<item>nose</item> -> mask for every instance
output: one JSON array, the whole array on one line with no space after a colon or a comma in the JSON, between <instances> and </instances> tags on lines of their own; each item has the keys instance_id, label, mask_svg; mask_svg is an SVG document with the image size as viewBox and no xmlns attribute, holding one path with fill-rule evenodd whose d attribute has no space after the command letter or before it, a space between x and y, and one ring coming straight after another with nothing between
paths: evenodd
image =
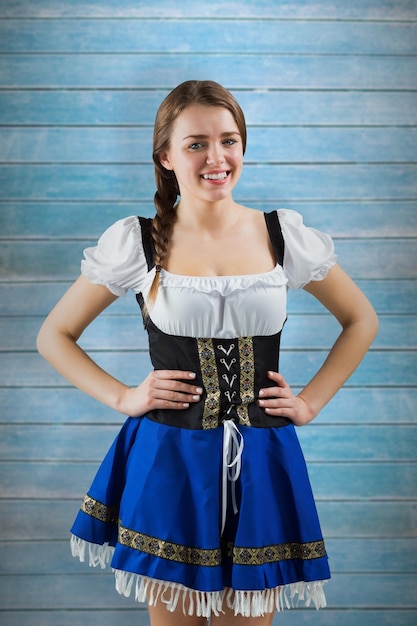
<instances>
[{"instance_id":1,"label":"nose","mask_svg":"<svg viewBox=\"0 0 417 626\"><path fill-rule=\"evenodd\" d=\"M206 159L207 164L212 165L218 165L224 162L224 154L221 146L213 144L213 145L209 146Z\"/></svg>"}]
</instances>

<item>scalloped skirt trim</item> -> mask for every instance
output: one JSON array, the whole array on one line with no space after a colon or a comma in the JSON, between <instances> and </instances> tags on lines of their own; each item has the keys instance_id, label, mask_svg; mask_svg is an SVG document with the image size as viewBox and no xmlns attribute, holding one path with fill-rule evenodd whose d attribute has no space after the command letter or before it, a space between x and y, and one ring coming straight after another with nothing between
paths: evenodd
<instances>
[{"instance_id":1,"label":"scalloped skirt trim","mask_svg":"<svg viewBox=\"0 0 417 626\"><path fill-rule=\"evenodd\" d=\"M114 569L117 590L119 594L129 597L134 590L136 602L146 602L153 607L159 601L165 604L168 611L173 612L181 605L184 615L194 615L209 619L212 614L216 616L223 612L223 603L237 615L241 615L245 617L259 617L266 614L293 608L302 603L307 607L313 606L317 609L327 607L323 587L326 581L300 582L293 583L270 589L261 590L242 590L226 589L214 592L205 592L191 589L180 584L154 579L134 573ZM101 545L90 543L72 535L71 540L71 551L73 556L84 562L87 550L89 563L92 568L100 566L103 570L111 561L115 549L107 544Z\"/></svg>"}]
</instances>

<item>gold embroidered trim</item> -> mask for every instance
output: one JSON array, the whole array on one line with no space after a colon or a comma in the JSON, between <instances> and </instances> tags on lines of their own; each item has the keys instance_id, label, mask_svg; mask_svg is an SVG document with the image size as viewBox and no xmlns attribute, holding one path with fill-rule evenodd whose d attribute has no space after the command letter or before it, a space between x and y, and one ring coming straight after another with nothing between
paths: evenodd
<instances>
[{"instance_id":1,"label":"gold embroidered trim","mask_svg":"<svg viewBox=\"0 0 417 626\"><path fill-rule=\"evenodd\" d=\"M229 544L228 556L232 559L234 564L239 565L263 565L269 563L295 559L308 560L325 557L326 553L324 542L323 540L305 543L288 543L272 545L261 548L251 548L237 547Z\"/></svg>"},{"instance_id":2,"label":"gold embroidered trim","mask_svg":"<svg viewBox=\"0 0 417 626\"><path fill-rule=\"evenodd\" d=\"M187 564L209 567L215 567L221 565L222 559L222 552L237 565L253 565L258 566L274 562L295 559L308 560L325 557L326 553L323 540L306 543L289 543L273 545L259 548L251 548L237 547L228 541L222 549L206 549L186 546L167 541L120 526L119 531L119 543L130 548L171 561Z\"/></svg>"},{"instance_id":3,"label":"gold embroidered trim","mask_svg":"<svg viewBox=\"0 0 417 626\"><path fill-rule=\"evenodd\" d=\"M117 506L108 506L104 504L99 501L94 499L87 494L85 497L81 506L81 511L103 522L110 523L118 523L119 510Z\"/></svg>"},{"instance_id":4,"label":"gold embroidered trim","mask_svg":"<svg viewBox=\"0 0 417 626\"><path fill-rule=\"evenodd\" d=\"M220 410L220 390L218 381L217 368L214 350L211 339L205 338L198 338L197 344L204 387L207 395L205 401L202 419L202 428L207 429L216 428L218 425L218 417Z\"/></svg>"},{"instance_id":5,"label":"gold embroidered trim","mask_svg":"<svg viewBox=\"0 0 417 626\"><path fill-rule=\"evenodd\" d=\"M190 547L163 540L119 526L119 542L123 545L146 553L154 556L163 558L168 560L186 564L210 567L215 567L221 565L221 553L220 549L207 549Z\"/></svg>"},{"instance_id":6,"label":"gold embroidered trim","mask_svg":"<svg viewBox=\"0 0 417 626\"><path fill-rule=\"evenodd\" d=\"M254 357L253 342L251 337L239 338L240 375L240 396L242 404L236 407L240 422L244 425L250 426L250 423L248 411L248 404L254 401Z\"/></svg>"}]
</instances>

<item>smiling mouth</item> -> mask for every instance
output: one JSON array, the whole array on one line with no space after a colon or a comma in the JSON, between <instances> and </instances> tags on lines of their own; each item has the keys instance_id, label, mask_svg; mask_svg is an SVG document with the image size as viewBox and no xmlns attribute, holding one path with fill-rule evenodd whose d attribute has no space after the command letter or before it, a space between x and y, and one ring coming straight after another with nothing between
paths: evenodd
<instances>
[{"instance_id":1,"label":"smiling mouth","mask_svg":"<svg viewBox=\"0 0 417 626\"><path fill-rule=\"evenodd\" d=\"M205 180L216 180L220 181L226 179L228 176L230 172L228 170L227 172L223 172L210 174L204 174L200 176Z\"/></svg>"}]
</instances>

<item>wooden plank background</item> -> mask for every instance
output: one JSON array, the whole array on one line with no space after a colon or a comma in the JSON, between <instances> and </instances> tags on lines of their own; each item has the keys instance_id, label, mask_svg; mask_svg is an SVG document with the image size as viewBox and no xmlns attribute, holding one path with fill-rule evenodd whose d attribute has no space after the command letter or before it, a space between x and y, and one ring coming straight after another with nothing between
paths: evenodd
<instances>
[{"instance_id":1,"label":"wooden plank background","mask_svg":"<svg viewBox=\"0 0 417 626\"><path fill-rule=\"evenodd\" d=\"M153 119L159 102L174 85L189 78L215 79L232 90L246 112L249 137L246 167L235 198L262 210L283 206L301 211L306 222L333 235L340 261L372 300L380 316L381 330L366 360L312 426L298 431L305 451L330 556L333 578L327 586L329 607L324 611L297 610L276 618L276 623L351 626L410 626L417 621L416 383L417 361L417 204L417 4L415 0L294 0L199 1L87 0L9 0L0 3L0 299L0 466L1 472L0 517L0 621L7 626L68 626L74 623L129 626L149 624L146 610L114 592L112 574L92 571L69 557L68 530L100 460L119 428L123 418L71 388L35 353L35 336L44 316L77 275L82 252L112 221L130 214L152 215L153 176L150 151ZM149 367L145 338L133 296L118 301L86 332L81 344L102 364L131 384L139 381ZM296 390L321 363L338 327L308 293L291 293L281 367Z\"/></svg>"}]
</instances>

